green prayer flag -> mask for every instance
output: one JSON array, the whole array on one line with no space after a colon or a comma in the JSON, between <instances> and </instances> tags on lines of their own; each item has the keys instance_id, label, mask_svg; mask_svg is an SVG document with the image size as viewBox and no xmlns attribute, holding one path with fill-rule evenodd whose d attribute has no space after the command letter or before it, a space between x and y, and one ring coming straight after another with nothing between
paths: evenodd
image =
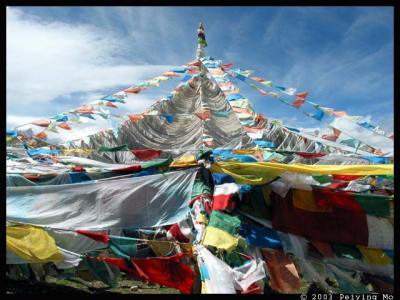
<instances>
[{"instance_id":1,"label":"green prayer flag","mask_svg":"<svg viewBox=\"0 0 400 300\"><path fill-rule=\"evenodd\" d=\"M127 145L125 144L120 146L109 148L111 147L108 147L102 146L97 149L98 152L108 152L125 151L129 151L129 149Z\"/></svg>"},{"instance_id":2,"label":"green prayer flag","mask_svg":"<svg viewBox=\"0 0 400 300\"><path fill-rule=\"evenodd\" d=\"M82 262L96 278L111 287L117 287L117 277L116 275L111 268L106 262L97 260L95 259L91 259L84 257L82 260ZM94 252L89 252L88 255L94 257L98 256L97 252L92 251Z\"/></svg>"},{"instance_id":3,"label":"green prayer flag","mask_svg":"<svg viewBox=\"0 0 400 300\"><path fill-rule=\"evenodd\" d=\"M135 257L137 252L137 241L134 239L127 237L110 236L109 246L113 253L119 257L124 258L130 260L131 257Z\"/></svg>"},{"instance_id":4,"label":"green prayer flag","mask_svg":"<svg viewBox=\"0 0 400 300\"><path fill-rule=\"evenodd\" d=\"M239 218L236 216L232 216L228 214L220 212L221 211L214 210L211 214L208 226L211 226L222 230L231 234L231 235L235 235L239 233L239 230L241 222Z\"/></svg>"},{"instance_id":5,"label":"green prayer flag","mask_svg":"<svg viewBox=\"0 0 400 300\"><path fill-rule=\"evenodd\" d=\"M206 184L204 183L202 179L196 179L193 185L191 199L192 199L202 194L212 194L211 188Z\"/></svg>"},{"instance_id":6,"label":"green prayer flag","mask_svg":"<svg viewBox=\"0 0 400 300\"><path fill-rule=\"evenodd\" d=\"M327 175L312 175L313 179L315 180L321 184L330 183L332 181L330 177Z\"/></svg>"},{"instance_id":7,"label":"green prayer flag","mask_svg":"<svg viewBox=\"0 0 400 300\"><path fill-rule=\"evenodd\" d=\"M355 198L365 212L367 214L376 216L381 217L389 217L390 215L390 204L391 198L387 196L370 194L355 194Z\"/></svg>"},{"instance_id":8,"label":"green prayer flag","mask_svg":"<svg viewBox=\"0 0 400 300\"><path fill-rule=\"evenodd\" d=\"M348 245L336 244L332 244L331 246L333 251L334 251L336 256L340 258L355 259L362 259L362 255L360 251L356 246Z\"/></svg>"},{"instance_id":9,"label":"green prayer flag","mask_svg":"<svg viewBox=\"0 0 400 300\"><path fill-rule=\"evenodd\" d=\"M156 167L169 166L171 162L172 163L173 160L170 156L169 158L161 159L156 159L146 162L142 164L141 163L141 168L144 169L150 168L152 167Z\"/></svg>"}]
</instances>

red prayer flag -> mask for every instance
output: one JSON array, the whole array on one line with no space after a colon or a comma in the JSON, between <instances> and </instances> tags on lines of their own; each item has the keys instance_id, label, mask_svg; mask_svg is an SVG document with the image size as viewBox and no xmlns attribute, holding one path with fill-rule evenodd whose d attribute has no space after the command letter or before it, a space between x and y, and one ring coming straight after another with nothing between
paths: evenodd
<instances>
[{"instance_id":1,"label":"red prayer flag","mask_svg":"<svg viewBox=\"0 0 400 300\"><path fill-rule=\"evenodd\" d=\"M68 124L64 122L64 123L59 124L58 127L62 128L66 130L72 130L72 129Z\"/></svg>"},{"instance_id":2,"label":"red prayer flag","mask_svg":"<svg viewBox=\"0 0 400 300\"><path fill-rule=\"evenodd\" d=\"M151 149L144 149L140 150L130 150L135 156L141 160L148 160L152 159L159 158L161 154L161 150Z\"/></svg>"},{"instance_id":3,"label":"red prayer flag","mask_svg":"<svg viewBox=\"0 0 400 300\"><path fill-rule=\"evenodd\" d=\"M110 238L108 234L92 232L84 230L76 230L77 233L84 235L90 238L99 242L106 243L106 244L109 242Z\"/></svg>"},{"instance_id":4,"label":"red prayer flag","mask_svg":"<svg viewBox=\"0 0 400 300\"><path fill-rule=\"evenodd\" d=\"M258 77L252 77L249 79L255 80L253 81L261 82L259 83L266 81L262 78Z\"/></svg>"},{"instance_id":5,"label":"red prayer flag","mask_svg":"<svg viewBox=\"0 0 400 300\"><path fill-rule=\"evenodd\" d=\"M211 118L211 111L209 110L203 110L200 112L195 113L195 115L201 119L202 120L206 120Z\"/></svg>"},{"instance_id":6,"label":"red prayer flag","mask_svg":"<svg viewBox=\"0 0 400 300\"><path fill-rule=\"evenodd\" d=\"M131 87L125 90L123 91L127 93L132 93L137 94L143 89L140 87Z\"/></svg>"},{"instance_id":7,"label":"red prayer flag","mask_svg":"<svg viewBox=\"0 0 400 300\"><path fill-rule=\"evenodd\" d=\"M305 99L308 95L310 93L306 92L301 92L303 93L298 93L296 94L296 98L300 98L304 100L305 100Z\"/></svg>"},{"instance_id":8,"label":"red prayer flag","mask_svg":"<svg viewBox=\"0 0 400 300\"><path fill-rule=\"evenodd\" d=\"M322 152L318 153L314 153L300 152L296 152L296 154L302 157L307 158L322 157L326 155L327 154Z\"/></svg>"},{"instance_id":9,"label":"red prayer flag","mask_svg":"<svg viewBox=\"0 0 400 300\"><path fill-rule=\"evenodd\" d=\"M267 265L271 281L270 284L272 289L285 293L298 292L301 286L300 279L296 268L293 260L290 256L286 254L281 250L261 249L262 255Z\"/></svg>"},{"instance_id":10,"label":"red prayer flag","mask_svg":"<svg viewBox=\"0 0 400 300\"><path fill-rule=\"evenodd\" d=\"M41 127L47 127L49 126L51 122L48 120L40 120L30 123Z\"/></svg>"},{"instance_id":11,"label":"red prayer flag","mask_svg":"<svg viewBox=\"0 0 400 300\"><path fill-rule=\"evenodd\" d=\"M256 87L257 89L262 95L269 96L269 93L264 90L260 88Z\"/></svg>"},{"instance_id":12,"label":"red prayer flag","mask_svg":"<svg viewBox=\"0 0 400 300\"><path fill-rule=\"evenodd\" d=\"M326 186L327 188L334 189L340 189L345 188L349 185L348 184L347 182L341 182L337 183L332 183Z\"/></svg>"},{"instance_id":13,"label":"red prayer flag","mask_svg":"<svg viewBox=\"0 0 400 300\"><path fill-rule=\"evenodd\" d=\"M304 98L296 97L294 101L292 102L292 106L296 107L297 108L301 107L304 104L305 100Z\"/></svg>"},{"instance_id":14,"label":"red prayer flag","mask_svg":"<svg viewBox=\"0 0 400 300\"><path fill-rule=\"evenodd\" d=\"M129 119L133 122L136 122L144 118L144 116L140 114L132 114L128 115Z\"/></svg>"},{"instance_id":15,"label":"red prayer flag","mask_svg":"<svg viewBox=\"0 0 400 300\"><path fill-rule=\"evenodd\" d=\"M266 119L262 114L257 114L256 118L255 119L256 123L257 122L267 121L267 117Z\"/></svg>"},{"instance_id":16,"label":"red prayer flag","mask_svg":"<svg viewBox=\"0 0 400 300\"><path fill-rule=\"evenodd\" d=\"M365 213L361 206L358 202L353 194L349 192L345 192L335 191L327 189L314 189L313 192L314 198L317 204L321 206L327 206L340 208L349 210L361 213Z\"/></svg>"},{"instance_id":17,"label":"red prayer flag","mask_svg":"<svg viewBox=\"0 0 400 300\"><path fill-rule=\"evenodd\" d=\"M214 145L214 141L210 140L212 141L204 141L204 144L209 147L213 147Z\"/></svg>"},{"instance_id":18,"label":"red prayer flag","mask_svg":"<svg viewBox=\"0 0 400 300\"><path fill-rule=\"evenodd\" d=\"M193 69L189 69L187 72L187 74L192 75L198 74L200 71L198 69L192 68Z\"/></svg>"},{"instance_id":19,"label":"red prayer flag","mask_svg":"<svg viewBox=\"0 0 400 300\"><path fill-rule=\"evenodd\" d=\"M81 166L74 166L71 168L73 172L86 172L86 170Z\"/></svg>"},{"instance_id":20,"label":"red prayer flag","mask_svg":"<svg viewBox=\"0 0 400 300\"><path fill-rule=\"evenodd\" d=\"M219 66L223 69L228 69L232 67L234 65L231 63L227 63L229 64L222 64Z\"/></svg>"},{"instance_id":21,"label":"red prayer flag","mask_svg":"<svg viewBox=\"0 0 400 300\"><path fill-rule=\"evenodd\" d=\"M336 116L342 117L347 116L347 113L344 111L335 111L332 113Z\"/></svg>"},{"instance_id":22,"label":"red prayer flag","mask_svg":"<svg viewBox=\"0 0 400 300\"><path fill-rule=\"evenodd\" d=\"M330 134L332 135L322 135L322 139L325 139L331 141L336 142L336 141L338 137L339 136L334 135Z\"/></svg>"},{"instance_id":23,"label":"red prayer flag","mask_svg":"<svg viewBox=\"0 0 400 300\"><path fill-rule=\"evenodd\" d=\"M331 128L333 129L333 134L338 137L340 136L341 132L341 131L335 128Z\"/></svg>"},{"instance_id":24,"label":"red prayer flag","mask_svg":"<svg viewBox=\"0 0 400 300\"><path fill-rule=\"evenodd\" d=\"M174 72L170 71L171 72L166 72L160 75L163 75L161 76L172 77L178 77L178 74Z\"/></svg>"},{"instance_id":25,"label":"red prayer flag","mask_svg":"<svg viewBox=\"0 0 400 300\"><path fill-rule=\"evenodd\" d=\"M127 265L123 258L105 258L97 257L96 259L104 261L117 266L132 276L144 280L154 283L177 289L185 294L191 294L192 292L194 279L195 275L191 267L180 261L186 256L181 253L176 255L167 257L159 257L139 259L137 258L131 258L131 260L133 267Z\"/></svg>"},{"instance_id":26,"label":"red prayer flag","mask_svg":"<svg viewBox=\"0 0 400 300\"><path fill-rule=\"evenodd\" d=\"M336 256L330 245L331 244L321 242L311 241L310 241L312 245L316 248L318 252L320 252L323 257L329 257L333 258Z\"/></svg>"},{"instance_id":27,"label":"red prayer flag","mask_svg":"<svg viewBox=\"0 0 400 300\"><path fill-rule=\"evenodd\" d=\"M111 102L108 101L106 104L107 107L118 108L116 105Z\"/></svg>"},{"instance_id":28,"label":"red prayer flag","mask_svg":"<svg viewBox=\"0 0 400 300\"><path fill-rule=\"evenodd\" d=\"M110 170L113 172L138 172L142 170L141 165L132 165L127 167L115 169Z\"/></svg>"},{"instance_id":29,"label":"red prayer flag","mask_svg":"<svg viewBox=\"0 0 400 300\"><path fill-rule=\"evenodd\" d=\"M190 63L185 66L200 66L202 63L200 61L196 61L191 63Z\"/></svg>"},{"instance_id":30,"label":"red prayer flag","mask_svg":"<svg viewBox=\"0 0 400 300\"><path fill-rule=\"evenodd\" d=\"M36 138L42 139L46 139L48 135L47 134L45 131L43 131L35 135Z\"/></svg>"},{"instance_id":31,"label":"red prayer flag","mask_svg":"<svg viewBox=\"0 0 400 300\"><path fill-rule=\"evenodd\" d=\"M168 231L177 241L185 243L189 243L190 241L181 231L178 223L174 224L173 224Z\"/></svg>"},{"instance_id":32,"label":"red prayer flag","mask_svg":"<svg viewBox=\"0 0 400 300\"><path fill-rule=\"evenodd\" d=\"M93 108L94 110L93 106L89 105L85 105L78 107L76 110L76 112L83 114L92 114L93 112Z\"/></svg>"},{"instance_id":33,"label":"red prayer flag","mask_svg":"<svg viewBox=\"0 0 400 300\"><path fill-rule=\"evenodd\" d=\"M265 129L265 126L253 126L255 127L242 126L245 131L248 132L258 132Z\"/></svg>"},{"instance_id":34,"label":"red prayer flag","mask_svg":"<svg viewBox=\"0 0 400 300\"><path fill-rule=\"evenodd\" d=\"M234 209L235 205L234 199L235 195L231 194L222 194L214 196L213 197L212 210L224 210L231 211Z\"/></svg>"},{"instance_id":35,"label":"red prayer flag","mask_svg":"<svg viewBox=\"0 0 400 300\"><path fill-rule=\"evenodd\" d=\"M355 180L360 178L364 176L356 175L332 175L332 179L334 180L338 180L349 181Z\"/></svg>"},{"instance_id":36,"label":"red prayer flag","mask_svg":"<svg viewBox=\"0 0 400 300\"><path fill-rule=\"evenodd\" d=\"M240 291L240 294L263 294L263 287L261 286L256 282L254 282L244 291Z\"/></svg>"},{"instance_id":37,"label":"red prayer flag","mask_svg":"<svg viewBox=\"0 0 400 300\"><path fill-rule=\"evenodd\" d=\"M368 241L369 237L367 219L365 213L336 207L330 212L314 212L308 211L294 207L292 203L292 190L289 191L284 199L274 192L271 192L270 196L274 206L272 217L273 228L277 230L291 233L296 235L300 235L310 240L329 243L348 244L353 245L368 246ZM313 196L316 201L326 196L323 194L319 194L317 189L313 189Z\"/></svg>"}]
</instances>

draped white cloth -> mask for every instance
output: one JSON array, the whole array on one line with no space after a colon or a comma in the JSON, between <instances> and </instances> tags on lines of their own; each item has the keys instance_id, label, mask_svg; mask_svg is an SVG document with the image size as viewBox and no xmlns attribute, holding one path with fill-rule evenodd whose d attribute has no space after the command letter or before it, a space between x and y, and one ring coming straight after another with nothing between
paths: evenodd
<instances>
[{"instance_id":1,"label":"draped white cloth","mask_svg":"<svg viewBox=\"0 0 400 300\"><path fill-rule=\"evenodd\" d=\"M174 224L185 218L189 212L189 204L196 173L195 169L186 170L133 178L95 182L45 186L7 187L7 220L40 225L44 225L55 228L96 230L120 228L144 228Z\"/></svg>"}]
</instances>

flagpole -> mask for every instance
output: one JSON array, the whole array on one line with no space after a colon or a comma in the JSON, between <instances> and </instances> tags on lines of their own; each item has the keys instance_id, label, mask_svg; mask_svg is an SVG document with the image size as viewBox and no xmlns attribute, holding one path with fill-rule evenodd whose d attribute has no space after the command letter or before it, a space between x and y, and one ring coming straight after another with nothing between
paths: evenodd
<instances>
[{"instance_id":1,"label":"flagpole","mask_svg":"<svg viewBox=\"0 0 400 300\"><path fill-rule=\"evenodd\" d=\"M205 33L204 28L202 23L200 22L197 30L197 34L198 40L197 38L198 45L196 55L197 60L199 61L201 58L206 56L205 53L204 48L207 47L207 43L205 39Z\"/></svg>"}]
</instances>

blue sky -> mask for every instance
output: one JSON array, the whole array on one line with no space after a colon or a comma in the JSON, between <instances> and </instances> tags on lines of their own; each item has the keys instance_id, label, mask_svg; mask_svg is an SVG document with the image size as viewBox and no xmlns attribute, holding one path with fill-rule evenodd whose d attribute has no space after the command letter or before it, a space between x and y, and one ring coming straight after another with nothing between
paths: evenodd
<instances>
[{"instance_id":1,"label":"blue sky","mask_svg":"<svg viewBox=\"0 0 400 300\"><path fill-rule=\"evenodd\" d=\"M241 68L254 70L256 75L272 81L277 85L296 88L310 93L309 100L340 111L345 110L351 115L372 115L372 123L380 125L386 130L393 131L393 8L389 7L7 7L7 128L52 116L132 85L136 82L157 76L173 67L182 65L195 59L197 24L204 22L208 44L206 51L208 55ZM243 88L243 92L252 102L254 108L268 117L281 119L287 125L298 127L320 127L321 123L306 117L302 113L271 98L262 96L254 90ZM176 81L147 93L139 94L135 102L127 104L129 111L140 112L160 98L167 95Z\"/></svg>"}]
</instances>

